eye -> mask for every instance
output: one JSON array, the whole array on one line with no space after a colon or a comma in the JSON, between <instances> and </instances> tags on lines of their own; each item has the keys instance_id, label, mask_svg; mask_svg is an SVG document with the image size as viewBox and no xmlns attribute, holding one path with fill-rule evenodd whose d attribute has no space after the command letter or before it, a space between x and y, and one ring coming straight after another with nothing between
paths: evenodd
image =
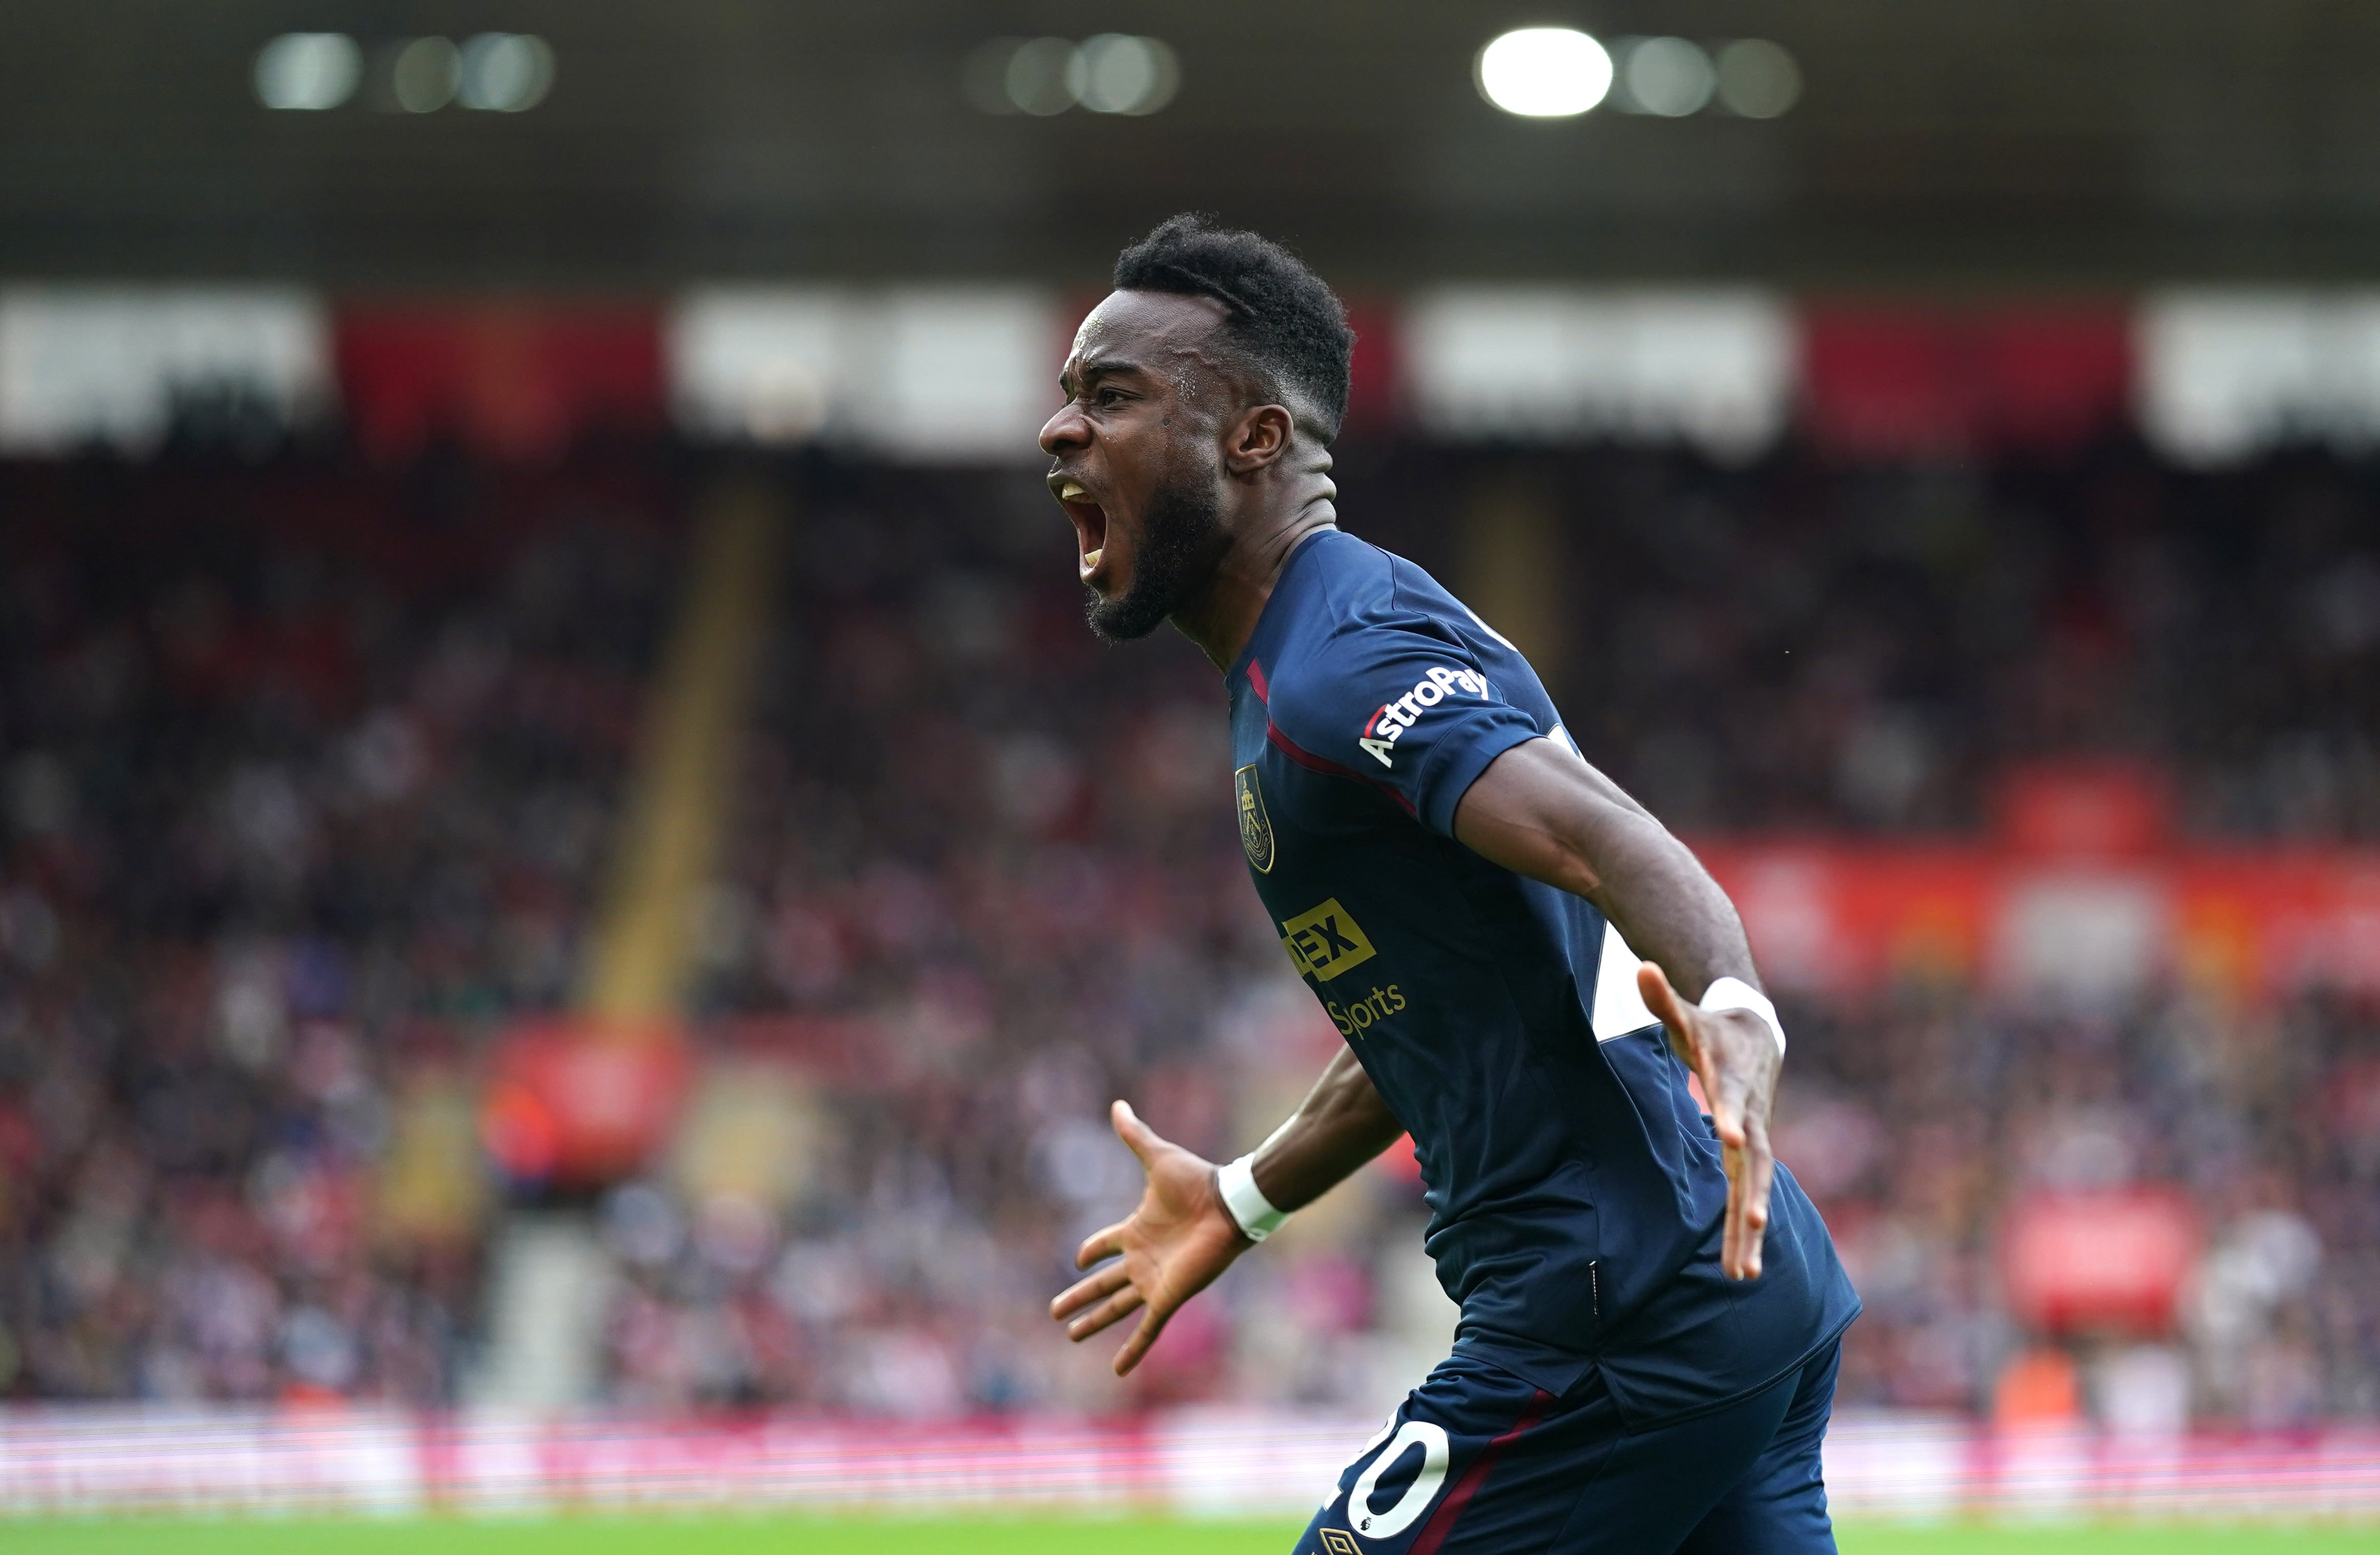
<instances>
[{"instance_id":1,"label":"eye","mask_svg":"<svg viewBox=\"0 0 2380 1555\"><path fill-rule=\"evenodd\" d=\"M1102 387L1094 395L1094 403L1103 407L1111 407L1123 402L1128 396L1120 389L1112 387Z\"/></svg>"}]
</instances>

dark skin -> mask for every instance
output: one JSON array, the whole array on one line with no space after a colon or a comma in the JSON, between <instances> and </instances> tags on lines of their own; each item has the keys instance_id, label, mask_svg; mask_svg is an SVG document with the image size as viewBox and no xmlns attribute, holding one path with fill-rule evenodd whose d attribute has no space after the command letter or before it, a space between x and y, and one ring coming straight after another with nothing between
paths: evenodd
<instances>
[{"instance_id":1,"label":"dark skin","mask_svg":"<svg viewBox=\"0 0 2380 1555\"><path fill-rule=\"evenodd\" d=\"M1104 600L1129 591L1154 497L1188 480L1214 493L1220 527L1213 565L1170 617L1220 671L1237 661L1293 550L1314 532L1336 526L1330 456L1313 408L1265 393L1218 335L1225 310L1208 298L1119 290L1084 322L1060 380L1068 401L1042 430L1041 445L1055 460L1049 482L1077 528L1080 576ZM1561 744L1540 738L1506 751L1474 784L1456 809L1455 838L1496 865L1587 898L1643 956L1639 990L1708 1099L1730 1184L1721 1266L1734 1280L1758 1277L1773 1166L1767 1130L1782 1056L1767 1024L1744 1012L1705 1013L1693 1002L1721 976L1760 986L1740 920L1727 897L1684 846L1616 784ZM1156 1135L1120 1099L1111 1109L1115 1129L1147 1171L1145 1197L1132 1215L1086 1240L1076 1260L1088 1274L1052 1301L1051 1313L1079 1342L1138 1310L1145 1314L1113 1360L1119 1376L1137 1366L1173 1313L1251 1245L1220 1201L1215 1164ZM1403 1130L1349 1049L1336 1055L1289 1121L1256 1154L1256 1184L1274 1206L1291 1211L1311 1202L1391 1145Z\"/></svg>"}]
</instances>

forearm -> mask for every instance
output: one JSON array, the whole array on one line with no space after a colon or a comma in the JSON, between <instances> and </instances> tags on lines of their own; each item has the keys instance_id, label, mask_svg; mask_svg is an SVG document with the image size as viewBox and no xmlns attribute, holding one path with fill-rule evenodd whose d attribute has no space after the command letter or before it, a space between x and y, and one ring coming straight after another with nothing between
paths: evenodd
<instances>
[{"instance_id":1,"label":"forearm","mask_svg":"<svg viewBox=\"0 0 2380 1555\"><path fill-rule=\"evenodd\" d=\"M1688 1001L1698 1000L1716 978L1730 976L1759 987L1748 942L1733 905L1688 848L1608 777L1553 742L1537 739L1505 753L1478 779L1457 809L1457 839L1493 862L1589 899L1605 914L1638 954L1659 965Z\"/></svg>"},{"instance_id":2,"label":"forearm","mask_svg":"<svg viewBox=\"0 0 2380 1555\"><path fill-rule=\"evenodd\" d=\"M1638 954L1661 966L1685 998L1697 1001L1718 978L1734 977L1758 989L1759 979L1741 919L1729 898L1689 849L1655 819L1632 804L1628 811L1616 811L1590 832L1588 843L1601 865L1597 887L1587 894Z\"/></svg>"},{"instance_id":3,"label":"forearm","mask_svg":"<svg viewBox=\"0 0 2380 1555\"><path fill-rule=\"evenodd\" d=\"M1332 1060L1290 1119L1257 1151L1252 1169L1257 1186L1275 1208L1289 1212L1311 1203L1393 1143L1405 1131L1350 1051L1342 1050Z\"/></svg>"},{"instance_id":4,"label":"forearm","mask_svg":"<svg viewBox=\"0 0 2380 1555\"><path fill-rule=\"evenodd\" d=\"M1541 738L1505 750L1474 782L1456 808L1456 839L1492 863L1590 899L1650 966L1637 972L1638 988L1674 1051L1699 1077L1730 1183L1720 1266L1730 1280L1758 1277L1773 1162L1766 1131L1784 1049L1772 1012L1746 1008L1741 998L1708 1012L1698 1005L1716 979L1730 977L1758 987L1747 940L1732 904L1694 857L1643 808L1570 748Z\"/></svg>"}]
</instances>

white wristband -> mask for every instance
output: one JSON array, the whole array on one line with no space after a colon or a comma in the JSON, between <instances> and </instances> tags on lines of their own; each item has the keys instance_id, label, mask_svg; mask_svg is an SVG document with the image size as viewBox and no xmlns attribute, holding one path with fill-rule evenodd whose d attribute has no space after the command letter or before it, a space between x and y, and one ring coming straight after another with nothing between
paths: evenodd
<instances>
[{"instance_id":1,"label":"white wristband","mask_svg":"<svg viewBox=\"0 0 2380 1555\"><path fill-rule=\"evenodd\" d=\"M1243 1233L1253 1242L1262 1242L1286 1221L1288 1213L1275 1208L1255 1184L1252 1168L1254 1155L1253 1151L1219 1168L1218 1188L1225 1207Z\"/></svg>"},{"instance_id":2,"label":"white wristband","mask_svg":"<svg viewBox=\"0 0 2380 1555\"><path fill-rule=\"evenodd\" d=\"M1743 1010L1759 1015L1769 1027L1776 1039L1780 1057L1786 1050L1786 1039L1774 1004L1767 996L1735 977L1722 977L1710 985L1699 1003L1701 1010L1712 1013L1729 1010Z\"/></svg>"}]
</instances>

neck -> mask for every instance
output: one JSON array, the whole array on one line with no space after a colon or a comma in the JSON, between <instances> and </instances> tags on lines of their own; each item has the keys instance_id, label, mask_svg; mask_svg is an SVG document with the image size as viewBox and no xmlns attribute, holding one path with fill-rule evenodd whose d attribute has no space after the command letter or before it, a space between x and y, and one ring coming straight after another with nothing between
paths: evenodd
<instances>
[{"instance_id":1,"label":"neck","mask_svg":"<svg viewBox=\"0 0 2380 1555\"><path fill-rule=\"evenodd\" d=\"M1337 528L1332 487L1325 480L1318 492L1263 516L1245 528L1234 526L1230 543L1204 588L1171 618L1174 626L1194 642L1219 671L1227 671L1243 651L1289 558L1302 541L1319 530Z\"/></svg>"}]
</instances>

